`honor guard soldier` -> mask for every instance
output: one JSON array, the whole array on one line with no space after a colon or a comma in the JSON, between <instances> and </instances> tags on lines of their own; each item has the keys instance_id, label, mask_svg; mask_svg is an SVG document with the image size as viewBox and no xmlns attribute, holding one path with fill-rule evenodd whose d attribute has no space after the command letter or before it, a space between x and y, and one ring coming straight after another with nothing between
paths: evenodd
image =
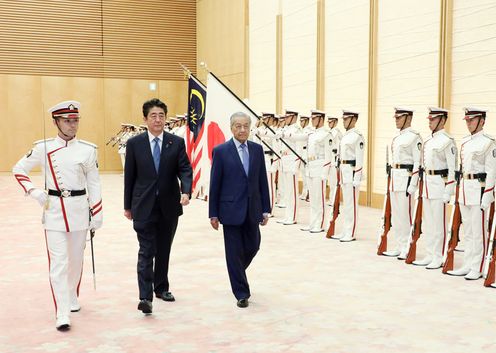
<instances>
[{"instance_id":1,"label":"honor guard soldier","mask_svg":"<svg viewBox=\"0 0 496 353\"><path fill-rule=\"evenodd\" d=\"M494 189L496 165L496 146L494 138L485 134L483 130L486 117L486 110L475 108L465 108L465 120L470 135L463 138L460 148L460 166L462 179L460 183L459 202L464 234L465 247L463 264L461 268L446 272L451 275L464 276L468 280L475 280L481 278L487 244L486 228L487 210L494 199Z\"/></svg>"},{"instance_id":2,"label":"honor guard soldier","mask_svg":"<svg viewBox=\"0 0 496 353\"><path fill-rule=\"evenodd\" d=\"M421 163L424 170L422 195L423 199L422 210L422 229L426 242L426 248L427 256L421 260L413 261L414 265L426 266L427 269L436 269L441 267L443 262L443 248L446 243L446 233L447 229L446 214L446 206L450 201L455 189L455 171L457 163L457 148L454 139L444 130L444 126L448 118L448 111L442 108L437 108L430 107L428 117L429 121L429 128L432 133L425 141L423 145L422 161Z\"/></svg>"},{"instance_id":3,"label":"honor guard soldier","mask_svg":"<svg viewBox=\"0 0 496 353\"><path fill-rule=\"evenodd\" d=\"M300 158L303 153L303 146L306 145L307 136L303 131L300 124L296 124L298 116L298 112L286 110L286 126L282 132L281 137L285 143L281 143L281 156L284 185L283 194L286 207L284 219L277 222L286 225L297 224L297 194L298 186L297 173L302 162Z\"/></svg>"},{"instance_id":4,"label":"honor guard soldier","mask_svg":"<svg viewBox=\"0 0 496 353\"><path fill-rule=\"evenodd\" d=\"M325 162L325 146L329 138L329 131L324 127L325 113L318 110L311 110L312 125L315 130L308 136L307 155L308 153L307 164L307 178L309 190L310 207L310 221L308 226L300 229L312 233L319 233L324 231L325 205L325 179L323 173Z\"/></svg>"},{"instance_id":5,"label":"honor guard soldier","mask_svg":"<svg viewBox=\"0 0 496 353\"><path fill-rule=\"evenodd\" d=\"M363 135L355 127L359 113L347 110L343 110L343 124L345 131L341 140L339 149L340 157L340 167L341 181L343 196L343 229L342 233L333 237L333 239L338 239L343 242L354 241L358 215L358 202L359 192L363 171L363 164L365 141Z\"/></svg>"},{"instance_id":6,"label":"honor guard soldier","mask_svg":"<svg viewBox=\"0 0 496 353\"><path fill-rule=\"evenodd\" d=\"M393 227L397 245L395 250L387 251L383 253L386 256L392 256L396 257L400 260L405 260L409 249L409 237L413 214L415 193L418 185L422 139L419 133L411 128L413 114L413 110L408 108L395 108L394 116L396 127L399 131L397 135L393 138L391 145L392 161L391 168L391 181L389 189L391 197L391 215Z\"/></svg>"},{"instance_id":7,"label":"honor guard soldier","mask_svg":"<svg viewBox=\"0 0 496 353\"><path fill-rule=\"evenodd\" d=\"M180 115L176 115L178 126L173 133L175 135L184 139L186 135L186 130L187 116Z\"/></svg>"},{"instance_id":8,"label":"honor guard soldier","mask_svg":"<svg viewBox=\"0 0 496 353\"><path fill-rule=\"evenodd\" d=\"M278 159L273 162L271 170L274 176L274 181L276 185L276 189L275 206L279 208L285 208L284 189L285 191L284 183L285 181L283 176L282 165L282 160ZM282 158L282 149L283 144L281 140L282 135L286 127L286 115L278 115L277 118L277 124L274 129L276 134L272 136L274 139L273 143L274 149Z\"/></svg>"},{"instance_id":9,"label":"honor guard soldier","mask_svg":"<svg viewBox=\"0 0 496 353\"><path fill-rule=\"evenodd\" d=\"M299 177L301 177L302 181L302 191L299 195L299 199L302 200L308 201L309 192L306 173L306 164L300 163L299 173ZM300 115L300 125L304 133L308 136L314 129L310 123L309 125L310 117L308 116L304 116ZM303 152L302 156L307 156L306 150L308 145L303 145Z\"/></svg>"},{"instance_id":10,"label":"honor guard soldier","mask_svg":"<svg viewBox=\"0 0 496 353\"><path fill-rule=\"evenodd\" d=\"M275 153L271 157L271 164L269 169L267 169L269 176L270 183L269 184L271 199L271 205L272 215L274 212L274 205L279 204L279 207L283 206L281 202L281 197L280 195L282 183L282 173L280 172L281 162L279 157L281 156L280 139L283 127L279 127L281 122L284 123L284 115L282 121L279 116L275 115L268 117L268 125L272 129L260 129L259 132L261 137L272 149Z\"/></svg>"},{"instance_id":11,"label":"honor guard soldier","mask_svg":"<svg viewBox=\"0 0 496 353\"><path fill-rule=\"evenodd\" d=\"M269 192L271 204L271 209L272 211L274 206L275 192L275 187L271 170L272 163L276 156L273 149L273 139L266 137L269 135L273 135L273 134L268 127L272 125L275 118L275 114L264 112L259 120L259 125L256 130L256 134L258 137L263 148L264 152L267 175L269 186Z\"/></svg>"},{"instance_id":12,"label":"honor guard soldier","mask_svg":"<svg viewBox=\"0 0 496 353\"><path fill-rule=\"evenodd\" d=\"M58 137L35 142L33 147L13 168L13 173L25 193L36 200L43 209L42 221L44 226L49 260L49 276L56 312L56 328L62 331L70 329L70 313L80 311L78 300L79 288L82 272L84 249L88 229L99 229L102 224L102 203L97 160L97 146L88 142L76 139L80 115L79 116L80 103L75 101L64 101L49 109L54 123L58 130ZM29 179L29 172L36 166L41 166L45 179L45 189L37 188Z\"/></svg>"},{"instance_id":13,"label":"honor guard soldier","mask_svg":"<svg viewBox=\"0 0 496 353\"><path fill-rule=\"evenodd\" d=\"M342 133L337 126L338 122L338 118L332 116L328 116L326 129L329 133L326 141L325 148L325 162L323 170L323 175L324 185L326 180L328 181L329 189L329 195L333 195L333 191L337 184L337 164L339 148L340 142L342 137ZM329 200L329 202L333 202L335 200Z\"/></svg>"},{"instance_id":14,"label":"honor guard soldier","mask_svg":"<svg viewBox=\"0 0 496 353\"><path fill-rule=\"evenodd\" d=\"M125 123L124 124L120 124L122 125L124 130L123 134L119 137L118 146L118 154L120 155L121 163L124 170L125 160L126 146L127 140L133 136L134 136L136 129L135 125Z\"/></svg>"}]
</instances>

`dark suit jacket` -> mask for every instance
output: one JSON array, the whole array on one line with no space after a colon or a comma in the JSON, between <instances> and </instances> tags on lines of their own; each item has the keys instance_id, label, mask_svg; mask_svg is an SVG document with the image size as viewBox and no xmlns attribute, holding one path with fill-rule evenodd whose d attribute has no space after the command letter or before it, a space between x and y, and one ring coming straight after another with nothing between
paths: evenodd
<instances>
[{"instance_id":1,"label":"dark suit jacket","mask_svg":"<svg viewBox=\"0 0 496 353\"><path fill-rule=\"evenodd\" d=\"M186 153L184 139L164 131L161 153L160 165L158 175L155 169L148 134L145 132L128 140L126 148L124 196L124 209L131 209L133 219L139 221L146 220L150 214L155 203L157 186L159 191L160 206L163 214L167 216L176 217L182 215L182 207L180 203L180 193L191 194L192 180L192 169ZM179 187L178 178L181 183Z\"/></svg>"},{"instance_id":2,"label":"dark suit jacket","mask_svg":"<svg viewBox=\"0 0 496 353\"><path fill-rule=\"evenodd\" d=\"M251 141L247 141L249 153L249 173L247 177L233 139L217 146L213 150L213 159L211 171L209 198L209 218L217 217L223 225L239 225L243 224L247 216L250 217L250 221L259 223L263 220L263 213L271 213L269 193L263 150L262 146Z\"/></svg>"}]
</instances>

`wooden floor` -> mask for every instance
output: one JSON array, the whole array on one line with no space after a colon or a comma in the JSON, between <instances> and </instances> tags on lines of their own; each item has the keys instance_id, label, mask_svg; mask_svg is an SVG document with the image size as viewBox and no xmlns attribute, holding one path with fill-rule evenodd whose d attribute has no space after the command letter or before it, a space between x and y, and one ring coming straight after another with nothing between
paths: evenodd
<instances>
[{"instance_id":1,"label":"wooden floor","mask_svg":"<svg viewBox=\"0 0 496 353\"><path fill-rule=\"evenodd\" d=\"M252 291L250 306L246 309L238 309L230 290L224 256L222 234L211 229L207 217L207 203L196 200L189 205L180 220L172 252L170 275L171 289L177 300L173 304L154 300L154 314L146 317L136 310L138 296L136 275L137 241L130 222L123 217L122 175L106 174L102 176L105 224L95 238L97 289L93 290L89 246L87 250L80 299L82 310L72 315L72 329L66 333L56 331L54 325L54 309L49 286L47 257L43 233L40 223L41 212L35 201L25 197L12 176L0 176L1 247L0 286L0 352L83 352L87 353L160 352L250 353L255 352L416 352L496 352L496 291L483 287L482 280L470 281L405 264L395 259L375 255L377 234L380 222L380 210L360 208L357 242L345 243L325 239L323 234L313 235L299 230L301 225L283 226L274 221L284 213L282 209L275 209L276 216L262 231L262 246L248 273ZM308 215L308 203L302 202L299 219L305 220ZM33 177L34 182L41 186L41 177Z\"/></svg>"}]
</instances>

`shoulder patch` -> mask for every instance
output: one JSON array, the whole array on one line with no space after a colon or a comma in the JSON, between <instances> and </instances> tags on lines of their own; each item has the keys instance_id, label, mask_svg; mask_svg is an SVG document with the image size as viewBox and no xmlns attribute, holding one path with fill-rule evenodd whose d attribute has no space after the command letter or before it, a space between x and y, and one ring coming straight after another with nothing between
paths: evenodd
<instances>
[{"instance_id":1,"label":"shoulder patch","mask_svg":"<svg viewBox=\"0 0 496 353\"><path fill-rule=\"evenodd\" d=\"M98 147L97 145L87 141L83 140L77 140L81 143L92 147L97 149Z\"/></svg>"},{"instance_id":2,"label":"shoulder patch","mask_svg":"<svg viewBox=\"0 0 496 353\"><path fill-rule=\"evenodd\" d=\"M360 149L363 149L364 147L364 143L362 140L359 145Z\"/></svg>"},{"instance_id":3,"label":"shoulder patch","mask_svg":"<svg viewBox=\"0 0 496 353\"><path fill-rule=\"evenodd\" d=\"M420 151L422 146L422 143L420 142L418 142L417 145L418 150Z\"/></svg>"},{"instance_id":4,"label":"shoulder patch","mask_svg":"<svg viewBox=\"0 0 496 353\"><path fill-rule=\"evenodd\" d=\"M455 155L456 154L456 150L455 146L452 146L451 149L452 154Z\"/></svg>"}]
</instances>

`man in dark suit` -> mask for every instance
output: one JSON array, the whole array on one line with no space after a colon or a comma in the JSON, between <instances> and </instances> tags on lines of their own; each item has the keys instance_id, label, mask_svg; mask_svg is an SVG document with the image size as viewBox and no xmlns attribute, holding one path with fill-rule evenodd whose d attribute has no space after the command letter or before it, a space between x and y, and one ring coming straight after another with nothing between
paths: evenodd
<instances>
[{"instance_id":1,"label":"man in dark suit","mask_svg":"<svg viewBox=\"0 0 496 353\"><path fill-rule=\"evenodd\" d=\"M239 111L231 116L230 121L233 138L226 142L217 146L213 150L209 198L209 214L211 225L217 231L219 223L223 223L224 240L227 266L232 290L237 300L237 306L243 308L247 307L250 290L246 275L246 270L258 251L261 239L260 235L259 224L266 225L271 211L269 193L263 149L261 145L247 140L249 136L251 121L249 116Z\"/></svg>"},{"instance_id":2,"label":"man in dark suit","mask_svg":"<svg viewBox=\"0 0 496 353\"><path fill-rule=\"evenodd\" d=\"M144 103L143 108L144 121L148 130L128 140L126 148L124 198L124 216L133 222L133 227L137 233L139 248L137 269L140 301L137 308L147 315L152 312L153 291L157 297L167 301L175 301L174 296L169 292L168 271L170 251L178 221L178 217L182 214L182 206L188 205L192 183L192 169L186 153L185 145L183 139L168 133L164 129L167 113L167 106L158 99L153 99Z\"/></svg>"}]
</instances>

